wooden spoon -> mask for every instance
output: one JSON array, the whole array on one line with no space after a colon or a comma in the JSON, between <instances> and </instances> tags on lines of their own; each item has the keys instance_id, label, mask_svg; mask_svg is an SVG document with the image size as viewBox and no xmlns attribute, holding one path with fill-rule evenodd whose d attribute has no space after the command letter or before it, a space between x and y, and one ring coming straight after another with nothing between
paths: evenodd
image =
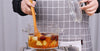
<instances>
[{"instance_id":1,"label":"wooden spoon","mask_svg":"<svg viewBox=\"0 0 100 51\"><path fill-rule=\"evenodd\" d=\"M40 38L41 34L38 30L36 20L35 12L34 7L31 7L31 8L33 19L34 31L35 36L39 36ZM30 0L31 3L34 3L32 2L34 1Z\"/></svg>"}]
</instances>

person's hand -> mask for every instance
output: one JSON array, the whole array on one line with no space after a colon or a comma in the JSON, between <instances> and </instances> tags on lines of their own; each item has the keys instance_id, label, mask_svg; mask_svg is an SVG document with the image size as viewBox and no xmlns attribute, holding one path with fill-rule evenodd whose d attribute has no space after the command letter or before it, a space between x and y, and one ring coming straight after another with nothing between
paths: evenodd
<instances>
[{"instance_id":1,"label":"person's hand","mask_svg":"<svg viewBox=\"0 0 100 51\"><path fill-rule=\"evenodd\" d=\"M84 6L80 8L85 11L89 16L93 15L96 11L98 7L98 1L96 0L83 0L79 2L82 3L86 2L87 4L88 5Z\"/></svg>"},{"instance_id":2,"label":"person's hand","mask_svg":"<svg viewBox=\"0 0 100 51\"><path fill-rule=\"evenodd\" d=\"M31 5L33 7L35 7L36 2L34 0L32 4L29 0L22 0L21 3L21 9L23 13L30 15L32 15L31 8L30 10Z\"/></svg>"}]
</instances>

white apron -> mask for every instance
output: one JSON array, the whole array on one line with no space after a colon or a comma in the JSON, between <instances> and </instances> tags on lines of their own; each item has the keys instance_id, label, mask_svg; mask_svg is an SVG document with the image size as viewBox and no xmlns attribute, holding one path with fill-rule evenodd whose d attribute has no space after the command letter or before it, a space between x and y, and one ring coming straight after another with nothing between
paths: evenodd
<instances>
[{"instance_id":1,"label":"white apron","mask_svg":"<svg viewBox=\"0 0 100 51\"><path fill-rule=\"evenodd\" d=\"M70 41L72 41L83 40L82 51L92 51L91 39L91 35L89 31L89 17L88 16L84 14L82 20L82 21L83 22L79 23L73 21L73 17L70 17L72 16L68 13L72 12L70 10L70 8L68 8L68 0L37 0L36 10L37 16L37 21L38 25L41 24L39 20L44 21L45 21L46 26L47 25L52 22L58 25L61 30L63 30L63 31L59 33L59 41L67 41L65 42ZM41 30L43 28L42 26Z\"/></svg>"}]
</instances>

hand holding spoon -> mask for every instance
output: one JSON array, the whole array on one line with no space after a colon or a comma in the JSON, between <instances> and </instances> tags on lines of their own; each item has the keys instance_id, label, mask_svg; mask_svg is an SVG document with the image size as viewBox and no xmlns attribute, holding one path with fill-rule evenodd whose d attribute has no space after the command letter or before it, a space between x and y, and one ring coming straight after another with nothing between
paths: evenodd
<instances>
[{"instance_id":1,"label":"hand holding spoon","mask_svg":"<svg viewBox=\"0 0 100 51\"><path fill-rule=\"evenodd\" d=\"M35 36L39 36L40 38L41 34L38 30L36 20L35 11L34 7L31 7L31 8L33 19L34 28L34 32ZM29 1L32 3L32 0Z\"/></svg>"}]
</instances>

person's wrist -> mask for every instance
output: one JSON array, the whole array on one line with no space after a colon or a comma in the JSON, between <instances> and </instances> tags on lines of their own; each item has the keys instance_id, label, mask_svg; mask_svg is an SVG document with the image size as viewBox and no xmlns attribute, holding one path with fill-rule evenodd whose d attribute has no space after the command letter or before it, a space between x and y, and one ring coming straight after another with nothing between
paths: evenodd
<instances>
[{"instance_id":1,"label":"person's wrist","mask_svg":"<svg viewBox=\"0 0 100 51\"><path fill-rule=\"evenodd\" d=\"M19 2L19 3L20 15L25 16L23 15L28 15L26 14L22 11L22 1Z\"/></svg>"},{"instance_id":2,"label":"person's wrist","mask_svg":"<svg viewBox=\"0 0 100 51\"><path fill-rule=\"evenodd\" d=\"M100 3L99 5L100 1L98 0L97 0L98 6L98 7L95 13L99 13L100 11Z\"/></svg>"},{"instance_id":3,"label":"person's wrist","mask_svg":"<svg viewBox=\"0 0 100 51\"><path fill-rule=\"evenodd\" d=\"M23 0L21 1L21 5L20 8L23 13L24 13L22 8Z\"/></svg>"}]
</instances>

